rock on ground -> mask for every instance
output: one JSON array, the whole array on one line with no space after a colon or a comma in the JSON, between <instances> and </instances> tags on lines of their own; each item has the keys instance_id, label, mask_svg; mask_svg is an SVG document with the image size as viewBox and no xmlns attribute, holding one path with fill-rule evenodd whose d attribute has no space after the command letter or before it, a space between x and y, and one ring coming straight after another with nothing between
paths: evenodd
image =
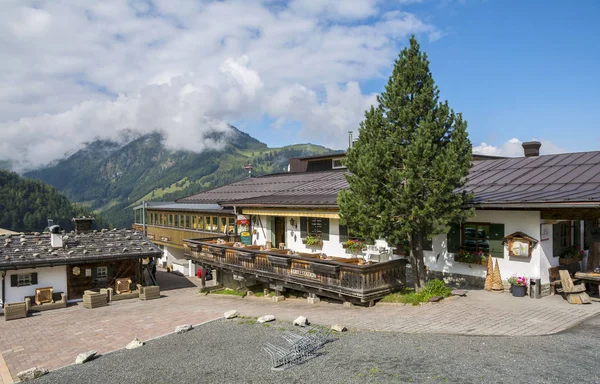
<instances>
[{"instance_id":1,"label":"rock on ground","mask_svg":"<svg viewBox=\"0 0 600 384\"><path fill-rule=\"evenodd\" d=\"M135 338L134 340L129 343L126 347L126 349L133 349L138 348L144 345L144 342L139 340L140 339Z\"/></svg>"},{"instance_id":2,"label":"rock on ground","mask_svg":"<svg viewBox=\"0 0 600 384\"><path fill-rule=\"evenodd\" d=\"M339 333L347 331L347 328L345 326L338 324L336 324L331 327L332 331L341 332Z\"/></svg>"},{"instance_id":3,"label":"rock on ground","mask_svg":"<svg viewBox=\"0 0 600 384\"><path fill-rule=\"evenodd\" d=\"M259 323L263 323L273 321L275 320L275 316L271 315L266 315L258 318L257 321Z\"/></svg>"},{"instance_id":4,"label":"rock on ground","mask_svg":"<svg viewBox=\"0 0 600 384\"><path fill-rule=\"evenodd\" d=\"M466 290L452 290L451 293L452 295L457 296L466 296L467 292Z\"/></svg>"},{"instance_id":5,"label":"rock on ground","mask_svg":"<svg viewBox=\"0 0 600 384\"><path fill-rule=\"evenodd\" d=\"M308 319L307 318L303 316L300 316L293 321L293 325L298 326L305 327L303 326L309 325Z\"/></svg>"},{"instance_id":6,"label":"rock on ground","mask_svg":"<svg viewBox=\"0 0 600 384\"><path fill-rule=\"evenodd\" d=\"M89 350L91 351L84 352L77 355L75 363L78 364L82 364L92 359L96 356L97 352L96 350Z\"/></svg>"},{"instance_id":7,"label":"rock on ground","mask_svg":"<svg viewBox=\"0 0 600 384\"><path fill-rule=\"evenodd\" d=\"M193 328L192 325L186 324L178 326L175 328L175 332L178 334L184 333L191 330Z\"/></svg>"},{"instance_id":8,"label":"rock on ground","mask_svg":"<svg viewBox=\"0 0 600 384\"><path fill-rule=\"evenodd\" d=\"M40 367L36 367L17 373L17 377L21 383L22 382L33 380L42 376L43 376L48 373L48 370L44 368Z\"/></svg>"},{"instance_id":9,"label":"rock on ground","mask_svg":"<svg viewBox=\"0 0 600 384\"><path fill-rule=\"evenodd\" d=\"M237 310L231 310L224 313L224 317L227 319L231 319L237 317L239 314Z\"/></svg>"}]
</instances>

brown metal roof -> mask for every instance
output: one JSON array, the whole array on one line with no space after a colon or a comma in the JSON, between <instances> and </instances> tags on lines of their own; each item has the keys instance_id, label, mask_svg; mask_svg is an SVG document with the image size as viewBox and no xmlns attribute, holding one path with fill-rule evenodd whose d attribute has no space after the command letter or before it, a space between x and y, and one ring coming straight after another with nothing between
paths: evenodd
<instances>
[{"instance_id":1,"label":"brown metal roof","mask_svg":"<svg viewBox=\"0 0 600 384\"><path fill-rule=\"evenodd\" d=\"M600 151L550 155L525 158L507 158L475 161L471 169L466 186L460 190L473 191L475 206L503 206L538 207L550 204L589 203L600 205ZM337 193L348 186L343 170L299 173L285 173L247 179L178 200L178 203L218 203L224 205L249 206L310 206L333 207L337 206Z\"/></svg>"},{"instance_id":2,"label":"brown metal roof","mask_svg":"<svg viewBox=\"0 0 600 384\"><path fill-rule=\"evenodd\" d=\"M178 200L177 203L219 203L223 205L300 205L335 206L338 192L348 186L344 176L345 172L341 170L330 171L299 173L285 173L245 179L241 181L220 187Z\"/></svg>"},{"instance_id":3,"label":"brown metal roof","mask_svg":"<svg viewBox=\"0 0 600 384\"><path fill-rule=\"evenodd\" d=\"M528 205L578 203L600 203L600 151L551 155L545 155L536 157L493 160L485 160L475 163L469 175L468 181L463 190L472 192L475 196L474 203L481 206L490 205L515 204Z\"/></svg>"}]
</instances>

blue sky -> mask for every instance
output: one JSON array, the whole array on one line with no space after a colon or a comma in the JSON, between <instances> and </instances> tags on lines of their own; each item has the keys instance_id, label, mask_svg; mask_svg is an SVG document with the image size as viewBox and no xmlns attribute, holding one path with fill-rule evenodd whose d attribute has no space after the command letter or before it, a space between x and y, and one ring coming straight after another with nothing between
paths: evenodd
<instances>
[{"instance_id":1,"label":"blue sky","mask_svg":"<svg viewBox=\"0 0 600 384\"><path fill-rule=\"evenodd\" d=\"M474 145L484 142L498 146L512 138L524 141L534 138L549 140L559 147L569 151L596 150L600 148L600 123L598 117L600 109L600 44L598 40L600 33L600 4L593 1L468 1L437 6L427 2L415 5L415 14L426 17L443 31L444 37L430 43L427 39L420 39L422 49L428 53L431 63L431 70L440 89L442 98L447 99L455 110L463 113L469 124L469 133ZM381 92L388 79L377 79L362 83L366 92Z\"/></svg>"},{"instance_id":2,"label":"blue sky","mask_svg":"<svg viewBox=\"0 0 600 384\"><path fill-rule=\"evenodd\" d=\"M595 150L600 147L599 111L600 57L598 46L600 7L596 1L388 0L120 0L100 2L37 0L5 0L0 18L0 132L0 161L9 160L17 170L36 168L75 152L94 139L125 140L124 132L144 134L158 130L164 132L168 148L198 151L223 147L224 143L205 140L206 133L229 130L230 123L272 146L310 142L338 149L346 147L348 130L357 131L365 110L375 103L392 70L393 60L414 33L431 60L431 69L443 97L467 119L474 149L481 153L515 156L522 154L520 143L534 138L542 141L542 153Z\"/></svg>"}]
</instances>

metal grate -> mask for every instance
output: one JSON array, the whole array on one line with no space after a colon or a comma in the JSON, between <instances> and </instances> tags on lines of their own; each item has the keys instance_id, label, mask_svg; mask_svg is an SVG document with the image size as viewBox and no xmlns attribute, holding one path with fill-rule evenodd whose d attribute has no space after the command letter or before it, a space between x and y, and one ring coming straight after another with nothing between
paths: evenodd
<instances>
[{"instance_id":1,"label":"metal grate","mask_svg":"<svg viewBox=\"0 0 600 384\"><path fill-rule=\"evenodd\" d=\"M321 328L312 327L302 334L290 332L283 332L283 338L289 344L285 347L283 347L268 343L263 348L270 355L272 370L278 371L287 369L294 365L300 364L319 355L318 350L325 344L334 340L330 335L331 329L328 330Z\"/></svg>"}]
</instances>

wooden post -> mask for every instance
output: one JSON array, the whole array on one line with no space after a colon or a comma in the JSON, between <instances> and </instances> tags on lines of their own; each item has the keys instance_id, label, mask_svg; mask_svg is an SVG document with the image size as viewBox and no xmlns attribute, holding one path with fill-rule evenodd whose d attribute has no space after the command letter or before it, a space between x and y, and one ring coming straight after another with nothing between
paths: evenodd
<instances>
[{"instance_id":1,"label":"wooden post","mask_svg":"<svg viewBox=\"0 0 600 384\"><path fill-rule=\"evenodd\" d=\"M206 272L205 265L203 264L199 265L201 266L202 273L201 274L201 287L203 290L206 286Z\"/></svg>"}]
</instances>

